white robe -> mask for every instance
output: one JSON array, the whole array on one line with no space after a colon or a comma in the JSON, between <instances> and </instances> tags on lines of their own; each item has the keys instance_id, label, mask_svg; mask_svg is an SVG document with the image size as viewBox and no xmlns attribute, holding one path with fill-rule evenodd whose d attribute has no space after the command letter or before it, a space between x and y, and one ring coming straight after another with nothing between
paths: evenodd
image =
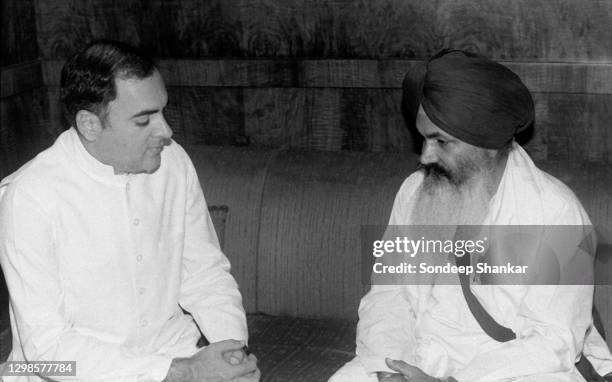
<instances>
[{"instance_id":1,"label":"white robe","mask_svg":"<svg viewBox=\"0 0 612 382\"><path fill-rule=\"evenodd\" d=\"M61 134L54 144L0 184L0 260L10 292L10 309L13 346L9 361L77 361L76 374L79 380L142 381L158 381L165 378L173 358L190 356L197 351L196 342L200 336L196 323L211 343L232 338L246 341L248 337L246 318L237 284L229 272L230 263L221 251L194 167L184 150L175 142L163 149L161 167L153 174L116 175L112 167L101 163L87 153L73 128ZM7 377L7 381L40 381L37 376ZM191 312L193 317L183 314L181 307Z\"/></svg>"},{"instance_id":2,"label":"white robe","mask_svg":"<svg viewBox=\"0 0 612 382\"><path fill-rule=\"evenodd\" d=\"M390 371L385 364L385 357L402 360L437 378L452 376L461 382L520 380L525 381L584 381L573 365L581 352L598 355L594 365L602 375L612 371L612 357L603 339L593 329L585 342L584 333L592 323L591 310L593 287L576 285L549 286L517 285L472 285L472 291L484 307L498 323L511 329L516 333L517 339L502 343L493 340L480 327L468 307L459 285L375 285L362 300L359 309L360 320L357 329L357 357L338 371L329 381L376 381L376 371ZM496 193L491 200L484 225L590 225L589 218L573 193L558 180L536 168L527 153L515 142ZM409 225L418 189L423 179L422 173L414 173L405 180L397 195L388 225Z\"/></svg>"}]
</instances>

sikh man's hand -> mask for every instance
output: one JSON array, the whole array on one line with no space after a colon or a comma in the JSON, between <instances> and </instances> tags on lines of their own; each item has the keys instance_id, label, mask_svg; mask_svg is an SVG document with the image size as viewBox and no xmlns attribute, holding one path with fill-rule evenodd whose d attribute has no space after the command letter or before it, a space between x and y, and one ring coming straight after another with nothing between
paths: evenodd
<instances>
[{"instance_id":1,"label":"sikh man's hand","mask_svg":"<svg viewBox=\"0 0 612 382\"><path fill-rule=\"evenodd\" d=\"M235 340L226 340L221 342L212 343L189 358L178 358L173 360L165 382L227 382L235 380L240 381L257 381L259 378L259 372L257 368L257 359L253 356L248 356L244 355L239 359L236 352L238 351L242 352L243 343ZM231 364L237 360L240 362L236 364Z\"/></svg>"},{"instance_id":2,"label":"sikh man's hand","mask_svg":"<svg viewBox=\"0 0 612 382\"><path fill-rule=\"evenodd\" d=\"M386 357L386 363L389 368L399 373L403 376L403 381L414 382L444 382L444 381L430 376L425 373L420 369L416 367L412 366L405 362L400 360L392 360Z\"/></svg>"}]
</instances>

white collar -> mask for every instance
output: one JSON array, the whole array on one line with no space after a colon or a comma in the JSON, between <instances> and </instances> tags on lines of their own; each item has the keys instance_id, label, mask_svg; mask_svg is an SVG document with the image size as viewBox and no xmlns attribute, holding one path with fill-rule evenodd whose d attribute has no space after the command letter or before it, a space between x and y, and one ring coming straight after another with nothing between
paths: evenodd
<instances>
[{"instance_id":1,"label":"white collar","mask_svg":"<svg viewBox=\"0 0 612 382\"><path fill-rule=\"evenodd\" d=\"M70 155L68 156L74 159L76 164L85 172L97 180L107 183L123 186L130 180L131 174L115 174L114 168L101 162L92 156L86 149L81 141L75 128L72 127L60 135L60 138L64 148Z\"/></svg>"}]
</instances>

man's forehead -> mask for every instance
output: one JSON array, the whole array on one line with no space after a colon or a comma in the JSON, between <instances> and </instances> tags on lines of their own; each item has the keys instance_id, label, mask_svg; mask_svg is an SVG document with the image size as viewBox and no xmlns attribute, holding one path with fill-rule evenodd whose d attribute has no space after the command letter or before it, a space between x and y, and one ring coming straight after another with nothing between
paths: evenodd
<instances>
[{"instance_id":1,"label":"man's forehead","mask_svg":"<svg viewBox=\"0 0 612 382\"><path fill-rule=\"evenodd\" d=\"M152 75L144 78L135 78L137 77L127 78L117 77L115 80L115 85L117 93L116 101L121 100L121 102L136 102L140 104L155 104L162 103L166 106L168 95L162 77L156 69Z\"/></svg>"},{"instance_id":2,"label":"man's forehead","mask_svg":"<svg viewBox=\"0 0 612 382\"><path fill-rule=\"evenodd\" d=\"M130 90L150 86L161 86L165 91L165 85L162 77L158 70L154 70L152 74L149 76L142 78L131 76L122 75L120 74L115 77L115 86L119 92L119 88L129 88Z\"/></svg>"}]
</instances>

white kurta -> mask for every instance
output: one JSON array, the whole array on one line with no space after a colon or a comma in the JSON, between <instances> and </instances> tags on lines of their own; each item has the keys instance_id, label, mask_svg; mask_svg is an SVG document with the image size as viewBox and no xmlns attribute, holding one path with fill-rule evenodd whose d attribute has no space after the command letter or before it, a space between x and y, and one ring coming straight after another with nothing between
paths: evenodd
<instances>
[{"instance_id":1,"label":"white kurta","mask_svg":"<svg viewBox=\"0 0 612 382\"><path fill-rule=\"evenodd\" d=\"M503 343L491 339L480 327L468 307L459 285L401 285L397 286L375 285L361 301L357 331L357 357L332 377L333 381L354 381L371 379L376 371L389 371L384 362L385 357L403 360L438 378L452 376L461 382L517 380L531 380L523 377L531 375L538 381L579 381L583 380L574 367L576 359L583 349L584 334L591 323L592 286L472 285L472 291L484 307L498 323L511 329L516 333L517 339ZM515 142L496 193L490 202L484 225L590 225L589 219L576 197L565 185L537 168L523 149ZM410 217L418 189L423 179L422 173L415 173L405 180L396 197L390 219L389 225L411 225ZM610 359L608 347L597 333L590 335L590 347ZM602 362L599 372L612 372L612 362Z\"/></svg>"},{"instance_id":2,"label":"white kurta","mask_svg":"<svg viewBox=\"0 0 612 382\"><path fill-rule=\"evenodd\" d=\"M202 331L211 342L227 339L247 340L247 329L245 315L236 282L229 272L230 264L220 249L194 167L184 150L174 141L162 151L161 167L154 174L115 175L112 167L100 163L86 152L74 129L69 129L48 149L3 181L0 187L0 258L10 292L10 310L13 347L9 360L42 361L46 360L75 361L79 380L105 379L114 381L163 380L173 357L192 355L195 351L199 333L193 319L183 313L179 305L191 313ZM24 377L18 381L38 381L38 377Z\"/></svg>"}]
</instances>

